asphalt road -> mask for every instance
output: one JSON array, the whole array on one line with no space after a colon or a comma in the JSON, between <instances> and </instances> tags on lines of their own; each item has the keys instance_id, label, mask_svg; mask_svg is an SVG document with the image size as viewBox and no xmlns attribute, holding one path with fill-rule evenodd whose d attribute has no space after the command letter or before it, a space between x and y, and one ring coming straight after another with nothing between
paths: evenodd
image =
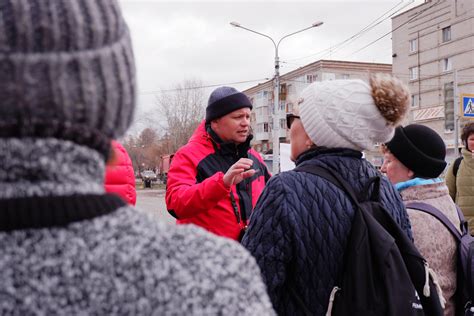
<instances>
[{"instance_id":1,"label":"asphalt road","mask_svg":"<svg viewBox=\"0 0 474 316\"><path fill-rule=\"evenodd\" d=\"M168 213L166 209L165 198L165 190L161 189L137 189L137 199L136 208L147 213L151 215L158 220L164 223L175 224L175 219Z\"/></svg>"}]
</instances>

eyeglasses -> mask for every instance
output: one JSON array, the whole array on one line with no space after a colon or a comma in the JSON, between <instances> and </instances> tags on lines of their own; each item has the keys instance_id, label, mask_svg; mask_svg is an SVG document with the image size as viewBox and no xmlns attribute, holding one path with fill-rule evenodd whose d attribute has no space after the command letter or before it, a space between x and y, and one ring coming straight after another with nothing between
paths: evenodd
<instances>
[{"instance_id":1,"label":"eyeglasses","mask_svg":"<svg viewBox=\"0 0 474 316\"><path fill-rule=\"evenodd\" d=\"M292 114L287 114L286 116L286 120L287 128L290 129L292 124L295 118L296 119L300 119L300 116L299 116Z\"/></svg>"}]
</instances>

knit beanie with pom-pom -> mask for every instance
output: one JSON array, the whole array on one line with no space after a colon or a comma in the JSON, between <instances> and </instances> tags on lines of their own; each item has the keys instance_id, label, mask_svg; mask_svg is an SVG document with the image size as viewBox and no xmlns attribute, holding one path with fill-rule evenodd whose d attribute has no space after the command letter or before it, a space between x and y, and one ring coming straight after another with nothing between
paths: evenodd
<instances>
[{"instance_id":1,"label":"knit beanie with pom-pom","mask_svg":"<svg viewBox=\"0 0 474 316\"><path fill-rule=\"evenodd\" d=\"M410 96L408 88L399 80L387 75L375 75L370 78L369 84L361 80L339 80L316 82L307 87L302 93L299 103L300 114L303 126L310 139L318 146L333 148L342 147L361 151L373 148L376 143L385 143L393 137L395 128L404 117L408 109Z\"/></svg>"}]
</instances>

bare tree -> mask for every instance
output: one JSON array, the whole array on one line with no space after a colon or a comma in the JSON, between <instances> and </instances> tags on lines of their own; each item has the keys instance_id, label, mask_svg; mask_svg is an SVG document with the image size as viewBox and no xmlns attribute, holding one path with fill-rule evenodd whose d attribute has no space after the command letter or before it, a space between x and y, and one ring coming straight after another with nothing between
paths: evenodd
<instances>
[{"instance_id":1,"label":"bare tree","mask_svg":"<svg viewBox=\"0 0 474 316\"><path fill-rule=\"evenodd\" d=\"M158 134L152 128L145 128L138 137L129 136L123 143L132 161L135 170L141 171L148 169L156 170L159 165L161 155L166 154L158 138Z\"/></svg>"},{"instance_id":2,"label":"bare tree","mask_svg":"<svg viewBox=\"0 0 474 316\"><path fill-rule=\"evenodd\" d=\"M174 152L182 146L187 143L193 132L203 119L205 112L205 104L204 95L203 84L200 80L187 80L177 85L171 90L164 90L157 98L157 104L168 125L164 128L169 138L169 151Z\"/></svg>"}]
</instances>

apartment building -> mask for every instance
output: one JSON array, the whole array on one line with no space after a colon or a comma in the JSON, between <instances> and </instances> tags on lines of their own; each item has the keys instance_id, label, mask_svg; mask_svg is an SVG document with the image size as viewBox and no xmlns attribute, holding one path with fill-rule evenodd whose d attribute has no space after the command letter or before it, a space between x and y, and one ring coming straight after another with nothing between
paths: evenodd
<instances>
[{"instance_id":1,"label":"apartment building","mask_svg":"<svg viewBox=\"0 0 474 316\"><path fill-rule=\"evenodd\" d=\"M297 99L300 92L308 85L313 82L318 81L341 79L360 79L368 81L370 73L392 73L392 68L390 64L372 63L329 60L320 60L280 76L280 114L280 142L289 142L288 135L288 131L286 127L286 113L291 113L293 106ZM274 111L273 92L273 81L270 80L243 91L249 98L253 105L253 110L251 120L254 137L252 145L258 152L265 153L272 149L272 129L273 123L272 116ZM366 153L366 158L373 163L380 166L382 162L382 158L378 151L370 152Z\"/></svg>"},{"instance_id":2,"label":"apartment building","mask_svg":"<svg viewBox=\"0 0 474 316\"><path fill-rule=\"evenodd\" d=\"M443 138L447 146L448 160L453 160L455 153L454 145L455 141L454 128L456 121L454 113L454 105L458 106L461 114L462 108L459 101L461 96L474 93L474 0L425 0L424 3L392 18L392 40L393 74L406 82L412 94L411 107L411 112L408 118L408 122L426 125L436 130ZM461 127L466 123L467 118L461 118L459 123Z\"/></svg>"}]
</instances>

